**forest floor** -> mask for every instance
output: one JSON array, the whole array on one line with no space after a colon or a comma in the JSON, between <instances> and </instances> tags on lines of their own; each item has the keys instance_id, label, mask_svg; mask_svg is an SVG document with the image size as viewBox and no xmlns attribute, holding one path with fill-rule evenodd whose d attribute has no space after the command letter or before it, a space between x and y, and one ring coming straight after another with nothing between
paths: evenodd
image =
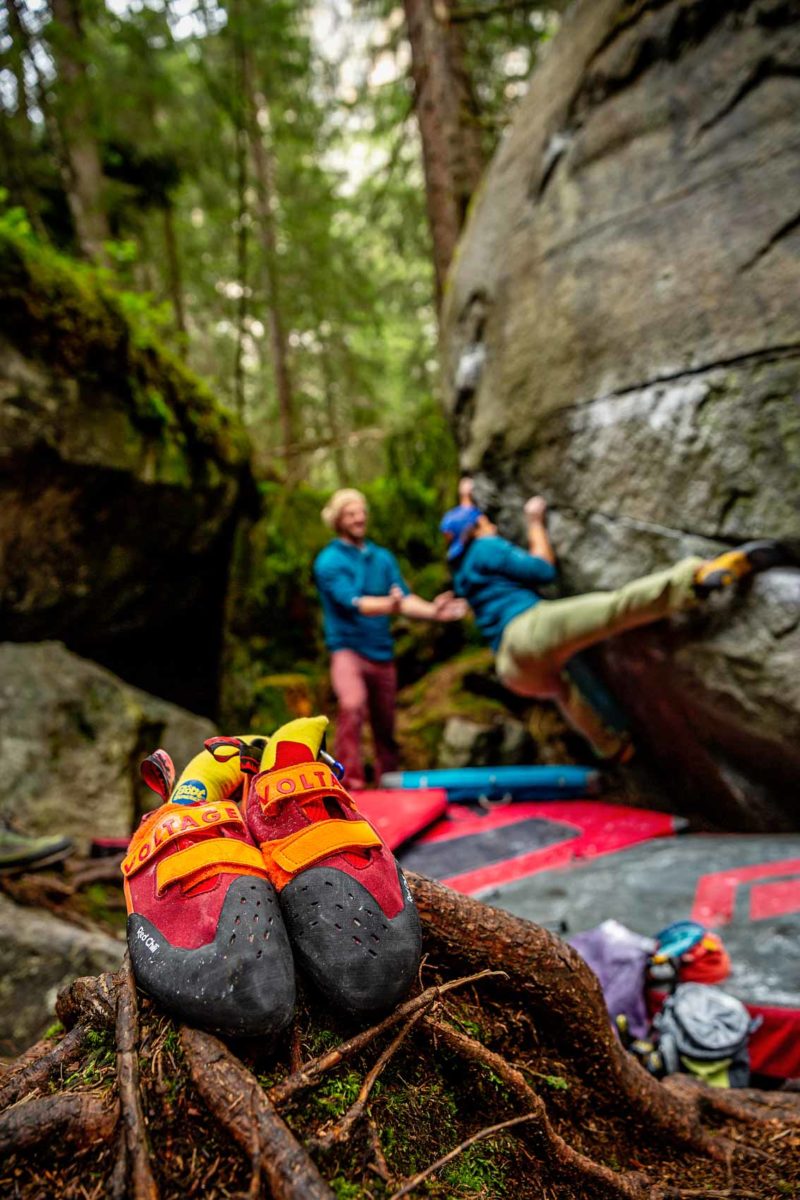
<instances>
[{"instance_id":1,"label":"forest floor","mask_svg":"<svg viewBox=\"0 0 800 1200\"><path fill-rule=\"evenodd\" d=\"M0 1195L26 1200L119 1197L274 1197L385 1200L407 1194L464 1200L510 1197L520 1200L596 1200L608 1196L662 1200L698 1197L755 1200L800 1196L800 1095L744 1092L739 1108L708 1094L656 1085L630 1060L619 1073L619 1052L596 1017L592 981L554 935L418 879L411 879L423 916L427 949L413 997L377 1026L334 1015L317 994L302 988L294 1025L278 1045L223 1042L182 1026L140 994L136 1019L134 991L124 972L73 986L58 1005L64 1025L0 1075ZM265 1165L283 1151L263 1148L273 1126L295 1146L298 1160L320 1183L275 1182ZM674 1101L689 1120L681 1130L656 1110ZM447 904L453 909L446 935L436 925ZM143 1183L137 1152L147 1164L152 1184ZM573 1023L585 1011L586 1028Z\"/></svg>"}]
</instances>

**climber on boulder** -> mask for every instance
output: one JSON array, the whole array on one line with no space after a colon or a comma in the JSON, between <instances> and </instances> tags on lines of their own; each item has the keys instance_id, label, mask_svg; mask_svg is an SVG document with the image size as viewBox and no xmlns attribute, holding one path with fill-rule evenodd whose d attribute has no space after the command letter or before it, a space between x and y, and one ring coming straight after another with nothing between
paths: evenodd
<instances>
[{"instance_id":1,"label":"climber on boulder","mask_svg":"<svg viewBox=\"0 0 800 1200\"><path fill-rule=\"evenodd\" d=\"M547 503L540 495L527 500L523 510L527 528L528 552L498 535L497 526L472 502L471 481L464 479L459 486L459 505L446 513L439 525L448 542L447 557L452 569L455 591L470 604L480 630L495 652L497 674L506 688L520 696L554 699L570 723L589 740L597 756L606 760L624 761L633 753L629 735L609 729L565 670L573 655L609 637L694 607L712 592L728 587L745 577L768 568L794 563L789 551L776 541L753 541L708 560L693 555L664 570L634 580L617 589L552 600L542 599L538 590L556 579L555 555L546 528Z\"/></svg>"}]
</instances>

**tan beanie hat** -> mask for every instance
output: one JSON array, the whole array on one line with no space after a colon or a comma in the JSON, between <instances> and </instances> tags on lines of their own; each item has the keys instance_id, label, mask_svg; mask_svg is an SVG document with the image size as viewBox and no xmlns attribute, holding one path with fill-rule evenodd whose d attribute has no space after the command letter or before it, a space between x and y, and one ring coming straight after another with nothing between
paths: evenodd
<instances>
[{"instance_id":1,"label":"tan beanie hat","mask_svg":"<svg viewBox=\"0 0 800 1200\"><path fill-rule=\"evenodd\" d=\"M321 516L326 525L332 529L336 529L341 512L349 503L360 502L367 508L366 496L355 488L341 488L335 492L321 512Z\"/></svg>"}]
</instances>

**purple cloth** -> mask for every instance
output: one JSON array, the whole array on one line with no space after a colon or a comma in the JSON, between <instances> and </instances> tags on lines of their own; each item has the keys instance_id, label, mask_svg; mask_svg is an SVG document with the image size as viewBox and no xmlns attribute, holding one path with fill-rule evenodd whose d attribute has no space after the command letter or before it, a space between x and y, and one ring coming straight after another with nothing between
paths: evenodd
<instances>
[{"instance_id":1,"label":"purple cloth","mask_svg":"<svg viewBox=\"0 0 800 1200\"><path fill-rule=\"evenodd\" d=\"M618 1014L626 1014L631 1035L636 1038L646 1038L650 1024L646 1008L644 989L644 975L646 960L656 947L655 941L636 933L614 920L608 920L593 929L570 937L568 941L580 954L598 977L612 1021Z\"/></svg>"}]
</instances>

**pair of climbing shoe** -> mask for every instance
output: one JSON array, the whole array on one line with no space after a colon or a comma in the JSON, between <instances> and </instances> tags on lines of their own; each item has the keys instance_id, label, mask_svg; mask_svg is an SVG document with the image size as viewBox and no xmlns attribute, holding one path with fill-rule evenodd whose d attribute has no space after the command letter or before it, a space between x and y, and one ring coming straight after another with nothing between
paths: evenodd
<instances>
[{"instance_id":1,"label":"pair of climbing shoe","mask_svg":"<svg viewBox=\"0 0 800 1200\"><path fill-rule=\"evenodd\" d=\"M231 1036L267 1036L277 1034L291 1019L295 1001L295 962L329 1002L350 1013L371 1012L393 1006L409 988L418 970L421 944L420 921L406 882L390 850L360 813L332 767L319 756L327 719L318 717L291 721L269 739L212 739L175 782L168 756L160 750L143 765L145 780L167 800L143 821L122 864L128 910L128 944L134 972L141 989L188 1021Z\"/></svg>"},{"instance_id":2,"label":"pair of climbing shoe","mask_svg":"<svg viewBox=\"0 0 800 1200\"><path fill-rule=\"evenodd\" d=\"M696 571L694 581L694 591L701 599L714 592L731 586L746 577L774 567L798 565L796 558L787 547L777 541L761 540L747 543L723 553L705 562Z\"/></svg>"}]
</instances>

